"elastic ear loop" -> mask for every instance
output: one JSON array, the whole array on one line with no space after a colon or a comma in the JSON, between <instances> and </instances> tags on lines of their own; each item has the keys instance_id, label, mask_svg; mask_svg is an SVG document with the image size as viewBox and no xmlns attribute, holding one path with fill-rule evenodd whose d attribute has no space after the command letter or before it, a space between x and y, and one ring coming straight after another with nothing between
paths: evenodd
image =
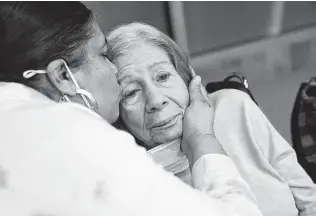
<instances>
[{"instance_id":1,"label":"elastic ear loop","mask_svg":"<svg viewBox=\"0 0 316 216\"><path fill-rule=\"evenodd\" d=\"M83 100L85 104L88 108L97 110L98 108L97 102L96 101L92 95L88 91L81 89L70 71L69 67L68 66L64 60L62 60L63 64L64 64L69 75L72 81L76 88L76 94L80 94L80 95ZM26 79L28 79L38 74L46 74L48 73L44 70L28 70L24 72L23 72L22 76ZM70 100L68 96L66 95L64 95L62 101L69 102L70 102ZM90 101L93 105L90 104L88 100L89 99Z\"/></svg>"},{"instance_id":2,"label":"elastic ear loop","mask_svg":"<svg viewBox=\"0 0 316 216\"><path fill-rule=\"evenodd\" d=\"M98 108L97 102L96 101L92 95L88 91L81 89L75 79L70 70L68 66L64 60L62 60L70 77L70 78L74 84L76 88L76 93L80 95L83 100L85 104L88 108L97 110ZM92 105L89 103L88 98L92 104Z\"/></svg>"},{"instance_id":3,"label":"elastic ear loop","mask_svg":"<svg viewBox=\"0 0 316 216\"><path fill-rule=\"evenodd\" d=\"M86 101L87 99L91 102L89 103L87 100L88 103L88 105L86 104L89 108L96 110L98 110L98 105L96 101L92 95L92 94L87 91L83 89L76 89L76 93L82 95L80 96L86 98Z\"/></svg>"},{"instance_id":4,"label":"elastic ear loop","mask_svg":"<svg viewBox=\"0 0 316 216\"><path fill-rule=\"evenodd\" d=\"M44 74L48 73L44 70L28 70L24 72L23 73L23 77L26 79L28 79L34 76L35 75L40 74Z\"/></svg>"}]
</instances>

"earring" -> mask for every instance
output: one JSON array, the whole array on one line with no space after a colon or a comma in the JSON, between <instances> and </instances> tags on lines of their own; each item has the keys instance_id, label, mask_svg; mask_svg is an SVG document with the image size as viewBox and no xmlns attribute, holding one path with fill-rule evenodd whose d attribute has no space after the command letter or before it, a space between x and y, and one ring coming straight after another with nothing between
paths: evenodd
<instances>
[{"instance_id":1,"label":"earring","mask_svg":"<svg viewBox=\"0 0 316 216\"><path fill-rule=\"evenodd\" d=\"M70 100L68 96L67 95L63 95L59 100L59 104L60 103L70 102Z\"/></svg>"}]
</instances>

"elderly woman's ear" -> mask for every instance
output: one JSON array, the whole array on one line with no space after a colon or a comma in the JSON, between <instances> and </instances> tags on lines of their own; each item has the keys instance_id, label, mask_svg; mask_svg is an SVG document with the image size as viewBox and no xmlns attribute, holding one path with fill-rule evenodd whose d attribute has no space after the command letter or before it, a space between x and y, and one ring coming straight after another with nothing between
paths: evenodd
<instances>
[{"instance_id":1,"label":"elderly woman's ear","mask_svg":"<svg viewBox=\"0 0 316 216\"><path fill-rule=\"evenodd\" d=\"M76 90L74 85L72 82L66 69L64 61L61 59L57 59L49 63L46 69L47 70L47 74L51 82L54 86L62 95L67 94L65 95L75 96L76 94Z\"/></svg>"}]
</instances>

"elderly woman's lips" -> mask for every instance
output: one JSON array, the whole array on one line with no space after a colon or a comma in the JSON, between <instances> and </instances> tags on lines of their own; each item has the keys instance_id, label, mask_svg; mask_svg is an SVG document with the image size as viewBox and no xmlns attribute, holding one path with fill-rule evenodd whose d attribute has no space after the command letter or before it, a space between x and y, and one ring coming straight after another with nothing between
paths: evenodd
<instances>
[{"instance_id":1,"label":"elderly woman's lips","mask_svg":"<svg viewBox=\"0 0 316 216\"><path fill-rule=\"evenodd\" d=\"M180 115L181 114L176 114L178 115L175 115L165 120L159 122L155 124L151 127L151 129L155 129L162 128L162 127L169 126L170 123L170 126L177 121L177 119Z\"/></svg>"}]
</instances>

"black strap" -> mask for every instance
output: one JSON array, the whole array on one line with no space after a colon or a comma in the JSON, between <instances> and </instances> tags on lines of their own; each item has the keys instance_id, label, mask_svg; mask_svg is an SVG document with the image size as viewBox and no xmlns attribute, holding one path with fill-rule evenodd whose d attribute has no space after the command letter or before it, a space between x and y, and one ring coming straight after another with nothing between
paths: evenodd
<instances>
[{"instance_id":1,"label":"black strap","mask_svg":"<svg viewBox=\"0 0 316 216\"><path fill-rule=\"evenodd\" d=\"M236 89L244 92L248 94L254 102L258 105L253 95L249 89L247 79L243 76L237 73L233 73L227 77L222 81L215 82L211 82L206 85L206 91L209 93L213 93L219 90L226 89ZM236 78L240 81L232 81L233 78Z\"/></svg>"}]
</instances>

